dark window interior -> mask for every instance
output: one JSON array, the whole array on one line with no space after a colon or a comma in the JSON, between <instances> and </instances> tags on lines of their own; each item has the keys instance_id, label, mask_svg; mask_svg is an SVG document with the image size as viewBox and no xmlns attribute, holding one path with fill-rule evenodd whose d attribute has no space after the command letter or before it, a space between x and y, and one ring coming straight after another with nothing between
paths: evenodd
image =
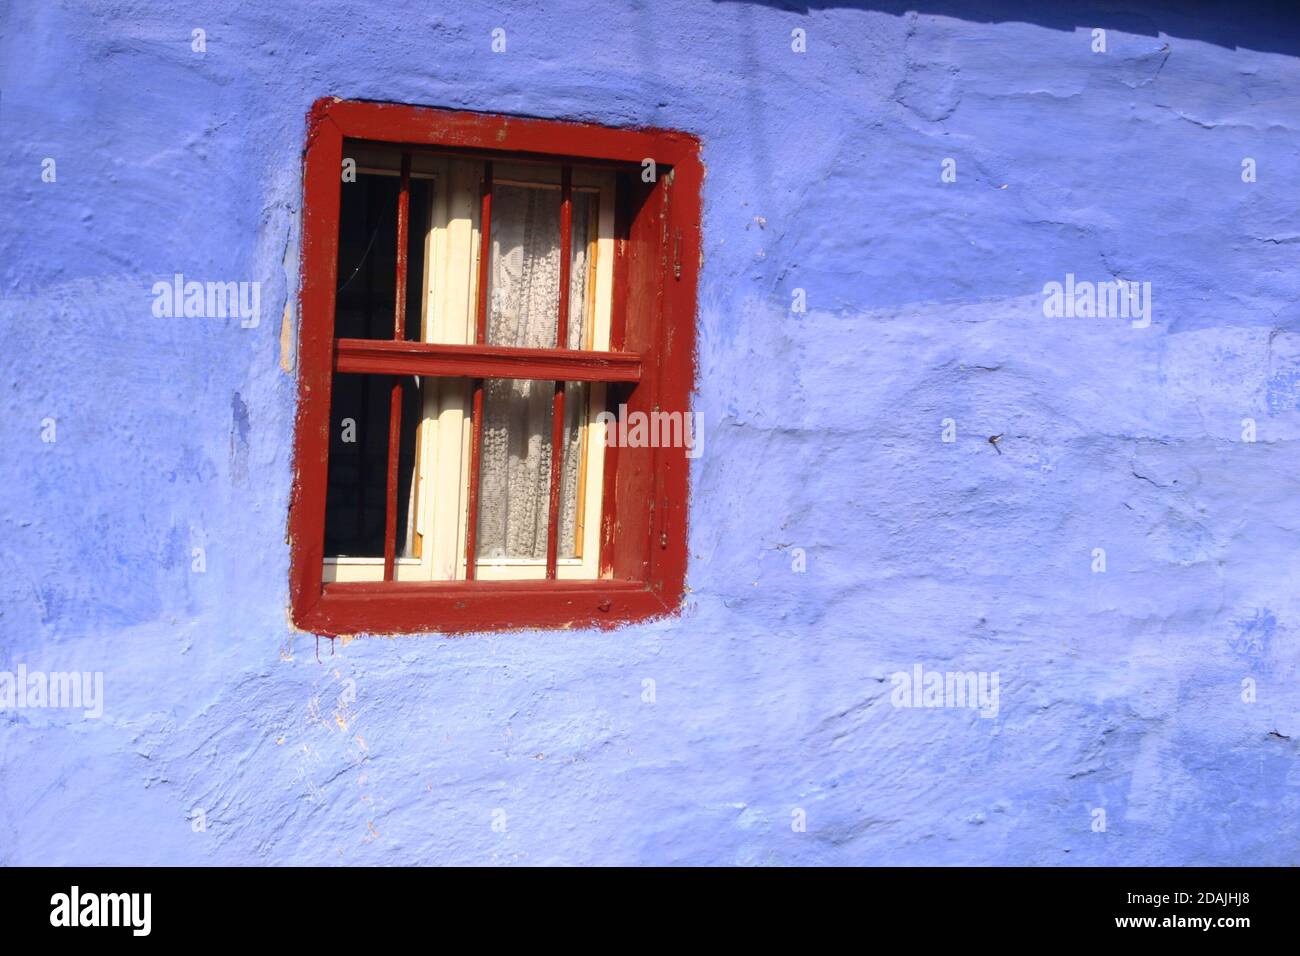
<instances>
[{"instance_id":1,"label":"dark window interior","mask_svg":"<svg viewBox=\"0 0 1300 956\"><path fill-rule=\"evenodd\" d=\"M383 557L384 546L391 375L334 375L332 387L329 465L325 537L325 556ZM335 325L336 338L389 339L393 338L396 264L396 215L399 187L398 176L360 174L355 181L342 183ZM403 377L397 502L396 553L399 557L412 556L412 537L408 532L411 487L415 466L416 433L423 415L422 384L416 377ZM412 179L410 191L408 259L404 338L418 342L421 336L422 290L431 180Z\"/></svg>"}]
</instances>

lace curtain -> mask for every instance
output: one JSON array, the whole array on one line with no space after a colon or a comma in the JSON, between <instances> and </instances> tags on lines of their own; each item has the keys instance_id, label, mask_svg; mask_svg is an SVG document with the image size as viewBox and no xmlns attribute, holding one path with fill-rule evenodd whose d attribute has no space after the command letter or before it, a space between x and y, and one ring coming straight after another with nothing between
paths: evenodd
<instances>
[{"instance_id":1,"label":"lace curtain","mask_svg":"<svg viewBox=\"0 0 1300 956\"><path fill-rule=\"evenodd\" d=\"M554 383L550 381L487 379L484 394L477 551L482 558L542 559L546 557ZM554 189L497 184L493 191L488 344L540 348L555 348L560 281L560 193ZM558 556L563 558L575 555L579 479L582 449L580 425L586 419L587 384L570 382L566 387ZM585 348L589 321L587 298L591 194L573 191L568 348Z\"/></svg>"}]
</instances>

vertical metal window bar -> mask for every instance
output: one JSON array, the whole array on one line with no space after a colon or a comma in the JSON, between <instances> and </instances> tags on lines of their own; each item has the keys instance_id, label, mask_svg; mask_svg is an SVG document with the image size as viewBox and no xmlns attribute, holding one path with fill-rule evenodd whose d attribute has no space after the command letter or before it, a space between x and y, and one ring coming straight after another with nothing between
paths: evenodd
<instances>
[{"instance_id":1,"label":"vertical metal window bar","mask_svg":"<svg viewBox=\"0 0 1300 956\"><path fill-rule=\"evenodd\" d=\"M484 381L480 378L473 380L471 440L466 535L465 578L472 581L476 576L478 507L480 486L480 462L483 420ZM489 160L485 164L481 188L480 237L475 345L486 345L491 249L491 206L493 182L493 164Z\"/></svg>"},{"instance_id":2,"label":"vertical metal window bar","mask_svg":"<svg viewBox=\"0 0 1300 956\"><path fill-rule=\"evenodd\" d=\"M551 467L547 538L546 577L550 580L557 578L557 566L559 535L559 514L563 467L563 445L565 410L565 380L556 380L554 390L551 447ZM560 275L556 349L567 349L568 339L572 228L571 166L562 167L561 186L560 234Z\"/></svg>"},{"instance_id":3,"label":"vertical metal window bar","mask_svg":"<svg viewBox=\"0 0 1300 956\"><path fill-rule=\"evenodd\" d=\"M384 581L394 581L399 457L401 438L402 376L394 374L391 389L386 493L384 561ZM394 341L403 341L405 337L410 178L411 153L403 151L401 158L401 170L396 221L396 256Z\"/></svg>"}]
</instances>

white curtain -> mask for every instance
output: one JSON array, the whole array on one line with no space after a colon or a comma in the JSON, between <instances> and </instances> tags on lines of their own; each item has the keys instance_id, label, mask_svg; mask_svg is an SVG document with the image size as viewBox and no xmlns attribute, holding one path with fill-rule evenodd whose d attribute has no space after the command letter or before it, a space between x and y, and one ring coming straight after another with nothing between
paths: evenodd
<instances>
[{"instance_id":1,"label":"white curtain","mask_svg":"<svg viewBox=\"0 0 1300 956\"><path fill-rule=\"evenodd\" d=\"M481 558L542 559L546 557L554 383L550 381L498 380L484 382L478 537L478 553ZM560 197L559 190L498 184L493 188L488 344L540 348L555 348L560 284ZM582 450L580 424L585 421L588 387L580 382L566 386L564 444L561 478L559 558L575 555L579 475ZM587 301L591 202L590 194L573 191L568 348L585 348L589 321Z\"/></svg>"}]
</instances>

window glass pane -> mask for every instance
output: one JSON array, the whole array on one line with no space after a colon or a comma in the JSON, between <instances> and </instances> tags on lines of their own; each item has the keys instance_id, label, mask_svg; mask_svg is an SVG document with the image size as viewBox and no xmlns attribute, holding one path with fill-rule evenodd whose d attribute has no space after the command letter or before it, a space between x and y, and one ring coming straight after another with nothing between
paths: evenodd
<instances>
[{"instance_id":1,"label":"window glass pane","mask_svg":"<svg viewBox=\"0 0 1300 956\"><path fill-rule=\"evenodd\" d=\"M325 556L330 557L384 557L391 387L392 376L339 374L333 377L330 445L325 530ZM397 557L414 557L412 491L416 454L416 437L422 414L420 379L407 376L402 381L402 406L398 469L396 551Z\"/></svg>"},{"instance_id":2,"label":"window glass pane","mask_svg":"<svg viewBox=\"0 0 1300 956\"><path fill-rule=\"evenodd\" d=\"M587 419L587 407L590 385L584 382L566 382L564 440L562 470L560 520L560 541L558 553L559 557L578 557L581 538L577 533L585 498L582 485L585 474L586 450L584 443L585 432L582 428Z\"/></svg>"},{"instance_id":3,"label":"window glass pane","mask_svg":"<svg viewBox=\"0 0 1300 956\"><path fill-rule=\"evenodd\" d=\"M572 194L572 216L570 276L569 329L568 349L587 349L591 347L590 339L592 332L591 301L594 297L595 266L594 259L594 245L597 231L596 220L597 197L595 193L574 190Z\"/></svg>"},{"instance_id":4,"label":"window glass pane","mask_svg":"<svg viewBox=\"0 0 1300 956\"><path fill-rule=\"evenodd\" d=\"M551 429L555 383L550 381L486 379L484 393L478 524L478 559L546 560L551 459ZM564 453L561 476L559 559L577 557L575 543L583 457L581 424L586 421L587 384L579 382L566 384Z\"/></svg>"},{"instance_id":5,"label":"window glass pane","mask_svg":"<svg viewBox=\"0 0 1300 956\"><path fill-rule=\"evenodd\" d=\"M358 173L355 182L342 182L335 321L336 338L392 339L394 328L396 273L396 215L400 185L399 176ZM432 179L410 178L405 334L407 340L419 340L425 297L423 293L425 240L428 233Z\"/></svg>"},{"instance_id":6,"label":"window glass pane","mask_svg":"<svg viewBox=\"0 0 1300 956\"><path fill-rule=\"evenodd\" d=\"M399 181L398 177L359 173L354 181L341 183L341 195L335 323L335 336L341 338L392 338L395 295L396 228L395 220Z\"/></svg>"},{"instance_id":7,"label":"window glass pane","mask_svg":"<svg viewBox=\"0 0 1300 956\"><path fill-rule=\"evenodd\" d=\"M426 260L426 242L431 226L432 199L435 184L433 179L411 177L409 186L408 257L406 295L405 339L412 341L422 341L429 291L425 286Z\"/></svg>"},{"instance_id":8,"label":"window glass pane","mask_svg":"<svg viewBox=\"0 0 1300 956\"><path fill-rule=\"evenodd\" d=\"M560 191L555 188L495 184L493 188L491 223L491 263L489 274L488 344L535 348L555 348L559 303L560 263ZM571 269L568 337L564 348L587 348L590 254L595 197L591 192L572 191Z\"/></svg>"}]
</instances>

